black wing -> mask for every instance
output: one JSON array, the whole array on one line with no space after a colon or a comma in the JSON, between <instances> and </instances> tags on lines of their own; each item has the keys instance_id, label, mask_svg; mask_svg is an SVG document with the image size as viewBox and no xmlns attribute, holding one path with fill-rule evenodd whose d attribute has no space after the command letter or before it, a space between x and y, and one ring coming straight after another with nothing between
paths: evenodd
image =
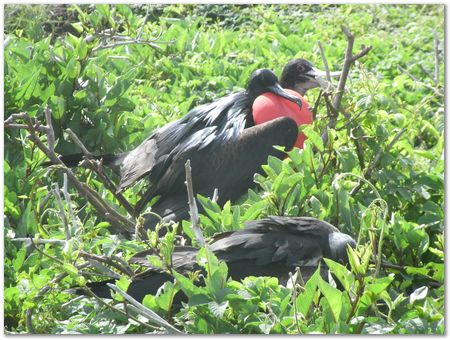
<instances>
[{"instance_id":1,"label":"black wing","mask_svg":"<svg viewBox=\"0 0 450 340\"><path fill-rule=\"evenodd\" d=\"M293 147L298 133L298 129L295 121L287 117L283 117L244 130L233 140L219 146L214 142L209 146L197 152L185 152L173 159L172 165L159 180L157 185L162 196L158 202L152 206L152 211L167 220L171 218L176 221L188 217L188 210L186 190L184 183L185 178L184 165L188 158L191 162L193 186L195 194L212 197L214 189L218 188L219 198L218 203L222 204L229 200L235 200L244 194L248 189L254 185L254 174L262 171L261 165L266 164L269 155L282 158L285 154L272 146L277 145L283 146L289 149ZM146 226L148 228L152 228L151 220Z\"/></svg>"},{"instance_id":2,"label":"black wing","mask_svg":"<svg viewBox=\"0 0 450 340\"><path fill-rule=\"evenodd\" d=\"M212 103L200 106L190 111L186 116L159 129L125 157L121 167L121 179L118 190L121 191L139 179L148 174L151 184L156 184L159 178L167 172L184 172L184 166L180 168L178 164L174 166L173 161L182 158L205 148L212 144L221 145L236 138L245 127L247 117L251 111L251 101L246 92L242 91L222 98Z\"/></svg>"},{"instance_id":3,"label":"black wing","mask_svg":"<svg viewBox=\"0 0 450 340\"><path fill-rule=\"evenodd\" d=\"M243 260L251 260L255 265L266 266L277 264L283 268L292 268L296 266L317 266L328 249L326 243L328 239L328 232L324 235L315 235L314 233L304 232L275 223L271 218L250 222L245 229L238 231L231 235L212 244L211 248L218 256L229 264L233 262L239 262Z\"/></svg>"},{"instance_id":4,"label":"black wing","mask_svg":"<svg viewBox=\"0 0 450 340\"><path fill-rule=\"evenodd\" d=\"M325 221L322 221L312 217L298 217L276 216L269 216L268 218L259 220L251 221L245 223L245 228L249 230L255 229L256 230L261 229L281 230L286 229L292 232L300 234L310 234L322 237L327 237L331 233L340 231L336 227Z\"/></svg>"}]
</instances>

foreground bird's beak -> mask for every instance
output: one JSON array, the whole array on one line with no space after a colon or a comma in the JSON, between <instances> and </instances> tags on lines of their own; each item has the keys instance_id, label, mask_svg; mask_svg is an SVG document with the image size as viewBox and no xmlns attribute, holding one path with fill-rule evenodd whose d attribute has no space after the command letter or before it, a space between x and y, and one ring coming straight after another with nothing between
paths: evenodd
<instances>
[{"instance_id":1,"label":"foreground bird's beak","mask_svg":"<svg viewBox=\"0 0 450 340\"><path fill-rule=\"evenodd\" d=\"M276 83L277 84L272 85L267 88L269 92L271 92L290 101L298 104L301 110L302 106L302 103L300 99L300 98L297 97L292 95L283 89L280 84Z\"/></svg>"},{"instance_id":2,"label":"foreground bird's beak","mask_svg":"<svg viewBox=\"0 0 450 340\"><path fill-rule=\"evenodd\" d=\"M332 85L329 81L327 81L326 77L327 75L325 71L320 70L313 67L312 70L307 73L307 75L311 77L314 81L316 81L321 88L325 90L327 90L334 87ZM332 77L336 77L340 76L342 72L341 71L338 71L334 72L330 72L330 76Z\"/></svg>"}]
</instances>

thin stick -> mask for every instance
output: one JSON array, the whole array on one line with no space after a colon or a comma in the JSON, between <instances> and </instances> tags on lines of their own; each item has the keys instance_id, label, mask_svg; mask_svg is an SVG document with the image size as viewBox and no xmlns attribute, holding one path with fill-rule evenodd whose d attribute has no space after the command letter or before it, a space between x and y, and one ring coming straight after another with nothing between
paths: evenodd
<instances>
[{"instance_id":1,"label":"thin stick","mask_svg":"<svg viewBox=\"0 0 450 340\"><path fill-rule=\"evenodd\" d=\"M69 214L71 219L73 230L76 232L78 228L77 227L77 220L76 220L74 212L72 208L72 203L69 192L68 191L68 182L67 175L65 172L63 175L63 194L67 203L68 207Z\"/></svg>"},{"instance_id":2,"label":"thin stick","mask_svg":"<svg viewBox=\"0 0 450 340\"><path fill-rule=\"evenodd\" d=\"M343 25L341 27L347 39L347 47L346 49L343 67L336 92L332 103L329 103L330 110L337 113L333 116L328 123L324 133L322 135L322 139L325 144L328 140L328 129L332 128L334 129L337 123L338 114L341 110L341 103L345 89L346 82L348 77L349 73L351 67L354 62L368 53L372 48L372 46L366 46L362 45L361 50L357 54L353 55L354 36L348 29L348 28Z\"/></svg>"},{"instance_id":3,"label":"thin stick","mask_svg":"<svg viewBox=\"0 0 450 340\"><path fill-rule=\"evenodd\" d=\"M191 171L190 160L188 160L185 164L186 179L185 183L187 187L188 201L189 206L192 225L192 228L196 237L196 240L201 247L205 246L204 238L201 230L199 226L199 217L197 205L194 196Z\"/></svg>"},{"instance_id":4,"label":"thin stick","mask_svg":"<svg viewBox=\"0 0 450 340\"><path fill-rule=\"evenodd\" d=\"M344 63L343 69L339 81L336 94L333 101L333 106L336 111L339 111L343 95L345 89L345 85L347 80L351 65L358 59L362 57L368 53L372 48L372 46L367 46L369 47L362 46L362 49L355 55L352 54L353 47L354 43L354 37L352 33L348 29L348 28L342 25L341 28L346 36L347 38L347 46Z\"/></svg>"},{"instance_id":5,"label":"thin stick","mask_svg":"<svg viewBox=\"0 0 450 340\"><path fill-rule=\"evenodd\" d=\"M59 209L59 214L60 218L62 221L66 238L68 240L72 239L71 238L70 229L69 231L67 219L65 213L64 207L63 206L61 197L60 193L60 189L57 183L54 183L54 189L52 190L56 198L56 202L57 202Z\"/></svg>"},{"instance_id":6,"label":"thin stick","mask_svg":"<svg viewBox=\"0 0 450 340\"><path fill-rule=\"evenodd\" d=\"M9 123L8 125L5 121L4 128L9 128L26 129L27 127L27 125L23 124L17 124Z\"/></svg>"},{"instance_id":7,"label":"thin stick","mask_svg":"<svg viewBox=\"0 0 450 340\"><path fill-rule=\"evenodd\" d=\"M120 279L120 275L116 273L104 265L97 261L92 259L89 259L88 261L91 266L97 269L101 272L108 277L115 279Z\"/></svg>"},{"instance_id":8,"label":"thin stick","mask_svg":"<svg viewBox=\"0 0 450 340\"><path fill-rule=\"evenodd\" d=\"M408 71L399 65L397 65L397 68L402 72L409 76L412 80L428 89L432 91L437 95L440 96L444 96L444 94L440 91L438 89L434 88L430 85L423 82L417 78L412 74Z\"/></svg>"},{"instance_id":9,"label":"thin stick","mask_svg":"<svg viewBox=\"0 0 450 340\"><path fill-rule=\"evenodd\" d=\"M162 48L152 42L148 41L131 40L133 41L122 41L114 43L108 45L104 45L100 44L100 45L92 49L92 52L96 52L103 49L111 49L119 46L132 45L132 44L139 45L146 45L151 47L157 50L159 50Z\"/></svg>"},{"instance_id":10,"label":"thin stick","mask_svg":"<svg viewBox=\"0 0 450 340\"><path fill-rule=\"evenodd\" d=\"M11 241L16 242L23 242L27 245L26 246L34 244L55 244L63 246L65 246L67 242L65 240L53 239L44 239L32 240L34 239L27 237L29 238L15 238L11 239Z\"/></svg>"},{"instance_id":11,"label":"thin stick","mask_svg":"<svg viewBox=\"0 0 450 340\"><path fill-rule=\"evenodd\" d=\"M439 84L439 75L440 71L439 58L439 44L438 35L436 30L434 30L434 46L435 62L434 79L435 87L437 88Z\"/></svg>"},{"instance_id":12,"label":"thin stick","mask_svg":"<svg viewBox=\"0 0 450 340\"><path fill-rule=\"evenodd\" d=\"M131 216L135 217L135 212L133 208L130 204L121 193L118 193L114 185L110 180L103 172L102 168L98 161L94 160L92 153L90 153L75 133L69 128L65 130L69 135L72 140L80 149L87 160L83 161L80 165L84 166L90 169L96 173L102 182L106 187L115 197L119 202L127 211Z\"/></svg>"},{"instance_id":13,"label":"thin stick","mask_svg":"<svg viewBox=\"0 0 450 340\"><path fill-rule=\"evenodd\" d=\"M296 284L296 280L294 280L291 272L289 272L290 279L292 283L292 295L294 311L294 316L297 329L298 333L300 334L302 333L299 324L297 306L297 299Z\"/></svg>"},{"instance_id":14,"label":"thin stick","mask_svg":"<svg viewBox=\"0 0 450 340\"><path fill-rule=\"evenodd\" d=\"M217 203L217 201L219 197L219 193L217 188L215 188L213 194L212 201L215 203Z\"/></svg>"},{"instance_id":15,"label":"thin stick","mask_svg":"<svg viewBox=\"0 0 450 340\"><path fill-rule=\"evenodd\" d=\"M60 160L58 156L45 145L36 134L37 131L42 131L42 126L37 122L33 125L33 120L25 111L18 114L12 114L4 123L13 123L18 119L23 119L26 123L29 134L27 137L29 139L50 159L53 164L58 165L57 169L65 172L69 179L80 193L84 195L95 208L104 218L125 231L131 232L134 228L134 223L114 210L94 191L84 183L80 182L71 170ZM46 132L48 135L48 127Z\"/></svg>"},{"instance_id":16,"label":"thin stick","mask_svg":"<svg viewBox=\"0 0 450 340\"><path fill-rule=\"evenodd\" d=\"M134 276L134 273L128 264L124 264L124 262L120 261L120 263L116 263L112 258L105 256L101 256L89 253L83 250L79 252L80 256L87 259L91 259L96 261L110 265L110 266L115 268L129 276Z\"/></svg>"},{"instance_id":17,"label":"thin stick","mask_svg":"<svg viewBox=\"0 0 450 340\"><path fill-rule=\"evenodd\" d=\"M113 310L126 317L131 319L141 325L147 328L151 328L153 330L157 328L153 326L145 323L136 318L128 313L125 312L121 310L114 306L107 303L102 299L100 298L94 293L86 286L82 288L87 294L87 295L92 297L97 301L106 307L107 307Z\"/></svg>"},{"instance_id":18,"label":"thin stick","mask_svg":"<svg viewBox=\"0 0 450 340\"><path fill-rule=\"evenodd\" d=\"M93 156L87 149L75 133L69 128L65 129L65 130L68 134L72 140L80 149L85 156L90 159L94 157Z\"/></svg>"},{"instance_id":19,"label":"thin stick","mask_svg":"<svg viewBox=\"0 0 450 340\"><path fill-rule=\"evenodd\" d=\"M321 99L323 94L323 90L321 89L318 96L317 95L317 99L316 99L312 113L313 113L313 120L316 120L318 107L319 105L320 99Z\"/></svg>"},{"instance_id":20,"label":"thin stick","mask_svg":"<svg viewBox=\"0 0 450 340\"><path fill-rule=\"evenodd\" d=\"M45 116L47 125L46 130L47 137L47 141L49 149L52 153L54 153L54 149L55 137L54 131L52 123L51 115L51 111L49 107L47 106L45 109Z\"/></svg>"},{"instance_id":21,"label":"thin stick","mask_svg":"<svg viewBox=\"0 0 450 340\"><path fill-rule=\"evenodd\" d=\"M119 294L139 310L140 314L144 316L151 321L160 326L166 329L169 333L174 334L185 334L174 327L161 317L150 309L141 304L128 294L123 291L115 285L107 282L108 287L109 287Z\"/></svg>"},{"instance_id":22,"label":"thin stick","mask_svg":"<svg viewBox=\"0 0 450 340\"><path fill-rule=\"evenodd\" d=\"M151 6L147 4L146 8L146 12L142 26L139 29L137 33L137 39L140 39L142 35L143 29L145 26L148 19L149 11L150 7ZM161 31L162 33L162 28Z\"/></svg>"},{"instance_id":23,"label":"thin stick","mask_svg":"<svg viewBox=\"0 0 450 340\"><path fill-rule=\"evenodd\" d=\"M326 58L325 55L323 47L320 41L316 42L318 43L319 48L322 59L324 66L326 74L326 78L328 82L331 82L331 78L329 66Z\"/></svg>"}]
</instances>

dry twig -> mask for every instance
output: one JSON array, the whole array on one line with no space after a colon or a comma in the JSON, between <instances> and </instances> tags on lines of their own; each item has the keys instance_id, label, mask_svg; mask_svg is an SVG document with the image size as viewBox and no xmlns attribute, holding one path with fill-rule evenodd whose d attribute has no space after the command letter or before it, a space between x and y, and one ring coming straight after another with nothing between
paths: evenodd
<instances>
[{"instance_id":1,"label":"dry twig","mask_svg":"<svg viewBox=\"0 0 450 340\"><path fill-rule=\"evenodd\" d=\"M103 171L101 162L95 160L92 154L87 149L75 133L69 128L65 130L68 134L72 140L80 149L85 157L85 159L79 164L82 166L95 172L99 178L105 186L115 197L119 202L127 211L131 216L136 217L136 213L134 208L130 204L121 193L117 192L116 188L109 178L105 175Z\"/></svg>"},{"instance_id":2,"label":"dry twig","mask_svg":"<svg viewBox=\"0 0 450 340\"><path fill-rule=\"evenodd\" d=\"M323 47L320 41L318 41L318 44L320 52L324 66L326 74L326 77L327 81L331 82L331 78L329 66L326 58L325 55Z\"/></svg>"},{"instance_id":3,"label":"dry twig","mask_svg":"<svg viewBox=\"0 0 450 340\"><path fill-rule=\"evenodd\" d=\"M194 194L192 182L192 175L191 171L190 160L188 160L185 164L186 179L185 183L187 187L188 201L189 206L192 225L192 228L196 237L196 240L201 247L205 247L205 243L203 235L199 225L199 217L198 210Z\"/></svg>"},{"instance_id":4,"label":"dry twig","mask_svg":"<svg viewBox=\"0 0 450 340\"><path fill-rule=\"evenodd\" d=\"M341 112L341 103L343 96L347 79L349 74L350 69L354 62L367 54L372 48L372 46L367 46L362 45L361 50L357 53L353 55L354 35L345 26L341 26L342 29L347 39L347 48L345 53L345 57L342 72L339 81L335 96L334 95L333 101L330 105L331 110L336 113L336 115L332 116L328 124L322 137L324 144L328 139L328 130L335 128L337 122L337 113Z\"/></svg>"},{"instance_id":5,"label":"dry twig","mask_svg":"<svg viewBox=\"0 0 450 340\"><path fill-rule=\"evenodd\" d=\"M101 256L89 253L83 250L79 252L80 256L86 259L94 260L98 262L106 264L117 269L121 272L129 276L134 276L134 272L126 262L122 260L117 261L118 257L113 257Z\"/></svg>"},{"instance_id":6,"label":"dry twig","mask_svg":"<svg viewBox=\"0 0 450 340\"><path fill-rule=\"evenodd\" d=\"M439 42L437 32L438 31L434 30L434 47L435 61L434 80L435 85L436 89L438 88L439 84L439 75L440 71L439 58Z\"/></svg>"},{"instance_id":7,"label":"dry twig","mask_svg":"<svg viewBox=\"0 0 450 340\"><path fill-rule=\"evenodd\" d=\"M131 296L120 289L115 285L108 283L107 285L117 293L121 295L125 299L132 305L134 306L139 313L145 317L159 326L165 328L169 334L185 334L178 330L157 314L137 301Z\"/></svg>"},{"instance_id":8,"label":"dry twig","mask_svg":"<svg viewBox=\"0 0 450 340\"><path fill-rule=\"evenodd\" d=\"M51 142L53 134L48 130L52 130L51 122L47 122L47 126L43 127L36 119L33 119L25 112L17 114L12 114L5 122L5 128L9 125L17 122L17 120L23 120L26 124L26 129L30 134L26 137L29 139L50 159L53 164L58 165L57 169L66 173L69 179L80 193L84 195L100 214L113 225L128 232L132 232L134 229L134 222L123 216L114 209L109 206L98 194L84 183L80 182L73 172L61 161L54 151L53 151L42 142L36 132L47 133L47 139ZM47 112L46 119L51 119L51 115Z\"/></svg>"}]
</instances>

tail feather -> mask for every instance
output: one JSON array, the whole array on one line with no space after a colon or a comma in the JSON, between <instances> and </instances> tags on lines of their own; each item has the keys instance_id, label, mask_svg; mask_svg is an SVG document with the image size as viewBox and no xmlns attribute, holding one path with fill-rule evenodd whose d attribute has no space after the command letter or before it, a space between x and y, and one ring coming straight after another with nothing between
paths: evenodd
<instances>
[{"instance_id":1,"label":"tail feather","mask_svg":"<svg viewBox=\"0 0 450 340\"><path fill-rule=\"evenodd\" d=\"M94 156L94 159L98 160L102 159L104 165L109 166L119 166L126 154L117 154L119 155L111 154L102 155ZM78 166L81 161L83 160L84 156L81 152L77 154L64 155L59 157L62 162L68 167L74 167ZM44 167L52 165L53 163L49 161L42 164Z\"/></svg>"}]
</instances>

